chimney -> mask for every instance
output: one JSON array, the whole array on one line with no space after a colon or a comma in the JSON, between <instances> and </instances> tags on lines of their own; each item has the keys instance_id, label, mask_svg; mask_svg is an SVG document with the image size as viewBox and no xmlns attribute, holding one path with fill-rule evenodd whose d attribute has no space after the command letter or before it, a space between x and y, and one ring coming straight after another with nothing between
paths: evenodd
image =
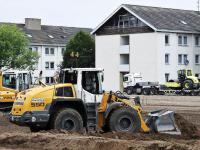
<instances>
[{"instance_id":1,"label":"chimney","mask_svg":"<svg viewBox=\"0 0 200 150\"><path fill-rule=\"evenodd\" d=\"M31 18L25 18L25 26L27 29L36 30L41 30L41 19Z\"/></svg>"}]
</instances>

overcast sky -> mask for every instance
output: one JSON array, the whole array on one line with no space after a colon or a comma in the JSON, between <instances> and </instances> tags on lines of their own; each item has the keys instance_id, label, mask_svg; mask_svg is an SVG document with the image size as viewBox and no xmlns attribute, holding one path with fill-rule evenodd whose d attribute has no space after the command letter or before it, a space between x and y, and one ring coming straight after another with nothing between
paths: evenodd
<instances>
[{"instance_id":1,"label":"overcast sky","mask_svg":"<svg viewBox=\"0 0 200 150\"><path fill-rule=\"evenodd\" d=\"M85 27L89 27L94 28L100 23L112 12L120 5L124 3L128 4L141 5L164 7L175 8L182 9L197 10L197 0L0 0L0 22L7 22L24 23L24 18L28 17L31 18L42 18L42 24L49 25L61 25L66 26Z\"/></svg>"}]
</instances>

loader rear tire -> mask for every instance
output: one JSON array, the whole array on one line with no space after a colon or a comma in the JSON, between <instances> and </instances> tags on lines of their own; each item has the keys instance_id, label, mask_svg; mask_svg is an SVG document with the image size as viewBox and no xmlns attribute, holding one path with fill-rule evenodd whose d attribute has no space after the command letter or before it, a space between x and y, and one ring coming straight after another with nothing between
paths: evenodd
<instances>
[{"instance_id":1,"label":"loader rear tire","mask_svg":"<svg viewBox=\"0 0 200 150\"><path fill-rule=\"evenodd\" d=\"M117 109L113 111L109 119L109 127L111 131L122 132L128 132L132 133L139 132L141 128L141 122L138 113L134 109L130 108L126 108L122 107L122 108Z\"/></svg>"},{"instance_id":2,"label":"loader rear tire","mask_svg":"<svg viewBox=\"0 0 200 150\"><path fill-rule=\"evenodd\" d=\"M70 131L81 131L83 128L83 121L81 116L75 109L69 108L65 108L58 112L54 118L53 120L52 118L52 123L53 129L60 129Z\"/></svg>"}]
</instances>

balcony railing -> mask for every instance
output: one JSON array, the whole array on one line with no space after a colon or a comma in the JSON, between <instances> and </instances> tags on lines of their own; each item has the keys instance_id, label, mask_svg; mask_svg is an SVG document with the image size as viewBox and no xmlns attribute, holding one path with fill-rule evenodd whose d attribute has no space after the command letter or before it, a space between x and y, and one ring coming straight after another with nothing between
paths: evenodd
<instances>
[{"instance_id":1,"label":"balcony railing","mask_svg":"<svg viewBox=\"0 0 200 150\"><path fill-rule=\"evenodd\" d=\"M119 34L123 34L138 33L143 33L150 32L154 32L152 28L151 30L151 28L147 26L137 27L123 27L125 28L116 26L113 27L109 26L104 26L106 27L101 27L103 28L96 32L98 33L95 34L100 35L106 35Z\"/></svg>"},{"instance_id":2,"label":"balcony railing","mask_svg":"<svg viewBox=\"0 0 200 150\"><path fill-rule=\"evenodd\" d=\"M129 72L129 64L120 64L119 67L119 71L122 72Z\"/></svg>"},{"instance_id":3,"label":"balcony railing","mask_svg":"<svg viewBox=\"0 0 200 150\"><path fill-rule=\"evenodd\" d=\"M119 49L119 53L122 54L129 54L130 50L130 46L128 45L120 45Z\"/></svg>"}]
</instances>

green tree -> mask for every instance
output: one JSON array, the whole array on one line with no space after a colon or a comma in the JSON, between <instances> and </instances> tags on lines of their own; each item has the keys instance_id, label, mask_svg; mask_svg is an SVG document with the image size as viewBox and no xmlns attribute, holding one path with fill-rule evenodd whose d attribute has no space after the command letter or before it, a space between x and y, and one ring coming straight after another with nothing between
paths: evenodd
<instances>
[{"instance_id":1,"label":"green tree","mask_svg":"<svg viewBox=\"0 0 200 150\"><path fill-rule=\"evenodd\" d=\"M89 34L82 31L80 31L72 38L66 46L66 49L64 53L63 60L64 60L62 66L63 68L76 67L80 67L85 68L94 67L95 65L95 44L94 40Z\"/></svg>"},{"instance_id":2,"label":"green tree","mask_svg":"<svg viewBox=\"0 0 200 150\"><path fill-rule=\"evenodd\" d=\"M7 25L3 24L5 25L0 25L0 69L3 67L7 68L20 69L33 69L33 67L38 61L39 56L38 55L36 52L31 52L33 51L29 50L29 41L27 37L19 28L14 25Z\"/></svg>"}]
</instances>

